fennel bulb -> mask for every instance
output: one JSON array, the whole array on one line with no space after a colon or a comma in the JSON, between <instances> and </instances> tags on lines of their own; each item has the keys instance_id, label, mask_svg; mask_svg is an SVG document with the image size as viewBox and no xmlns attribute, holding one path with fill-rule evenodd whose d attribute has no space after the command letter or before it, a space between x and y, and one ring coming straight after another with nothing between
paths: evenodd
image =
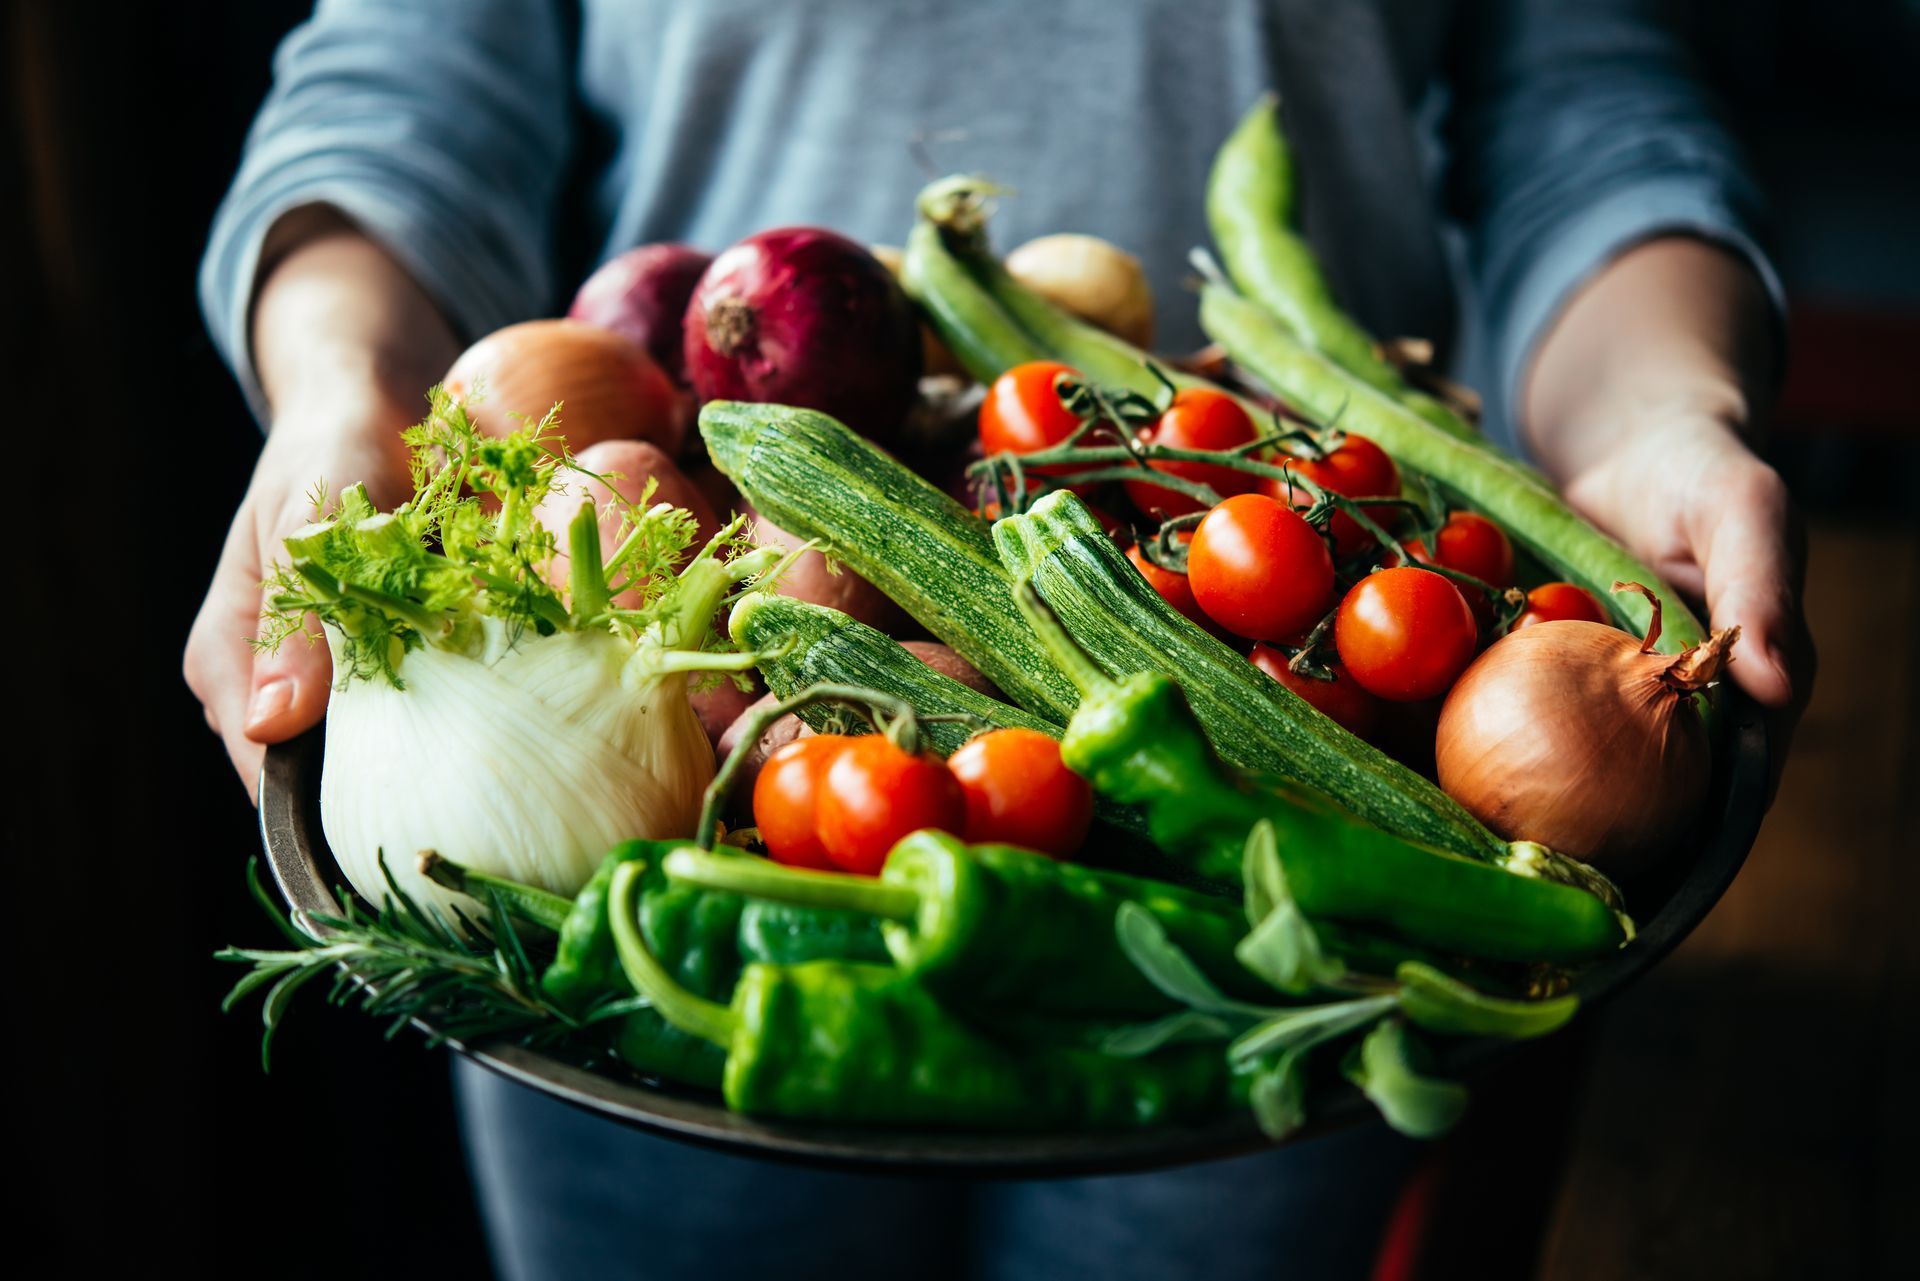
<instances>
[{"instance_id":1,"label":"fennel bulb","mask_svg":"<svg viewBox=\"0 0 1920 1281\"><path fill-rule=\"evenodd\" d=\"M770 579L779 551L743 551L738 519L687 560L695 526L691 513L665 505L625 505L619 546L603 560L596 511L585 502L567 530L569 577L564 594L543 577L558 544L531 513L572 461L549 451L548 421L500 440L478 436L463 408L436 391L433 416L411 432L416 494L393 513L378 513L358 485L344 492L329 515L285 541L292 560L274 578L261 644L278 644L317 614L333 656L336 678L326 717L320 818L335 859L357 892L377 905L388 893L381 857L396 884L420 902L474 914L472 901L421 876L416 855L431 848L465 865L571 897L613 844L625 839L691 836L715 765L711 747L686 697L691 675L744 670L758 656L725 652L712 621L734 594ZM615 608L613 596L640 589L639 608Z\"/></svg>"}]
</instances>

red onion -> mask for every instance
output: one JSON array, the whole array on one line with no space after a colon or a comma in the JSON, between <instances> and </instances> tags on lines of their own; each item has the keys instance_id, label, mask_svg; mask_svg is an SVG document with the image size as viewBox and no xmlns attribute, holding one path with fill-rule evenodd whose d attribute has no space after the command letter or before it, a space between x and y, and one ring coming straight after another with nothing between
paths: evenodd
<instances>
[{"instance_id":1,"label":"red onion","mask_svg":"<svg viewBox=\"0 0 1920 1281\"><path fill-rule=\"evenodd\" d=\"M568 310L568 317L621 333L641 345L677 386L687 387L682 322L694 288L712 260L712 255L679 243L655 243L629 250L602 264L581 287Z\"/></svg>"},{"instance_id":2,"label":"red onion","mask_svg":"<svg viewBox=\"0 0 1920 1281\"><path fill-rule=\"evenodd\" d=\"M688 381L702 400L727 399L786 404L820 410L868 436L883 440L895 431L914 401L921 368L920 332L913 309L887 269L867 249L835 233L817 228L787 228L760 233L736 244L714 260L696 287L685 316L685 356Z\"/></svg>"},{"instance_id":3,"label":"red onion","mask_svg":"<svg viewBox=\"0 0 1920 1281\"><path fill-rule=\"evenodd\" d=\"M1654 608L1644 641L1611 626L1578 620L1547 621L1512 633L1493 644L1464 673L1444 701L1435 741L1439 784L1481 822L1506 839L1534 841L1617 874L1631 874L1684 835L1705 797L1711 774L1711 745L1692 696L1712 683L1728 663L1739 628L1727 628L1678 656L1652 652L1660 630L1660 600L1639 584L1615 584L1643 592Z\"/></svg>"}]
</instances>

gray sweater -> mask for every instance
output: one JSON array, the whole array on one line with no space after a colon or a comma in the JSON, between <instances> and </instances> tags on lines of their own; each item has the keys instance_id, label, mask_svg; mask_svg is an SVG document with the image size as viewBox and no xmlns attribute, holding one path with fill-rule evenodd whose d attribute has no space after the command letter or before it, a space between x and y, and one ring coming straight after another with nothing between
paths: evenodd
<instances>
[{"instance_id":1,"label":"gray sweater","mask_svg":"<svg viewBox=\"0 0 1920 1281\"><path fill-rule=\"evenodd\" d=\"M257 410L263 407L248 355L248 310L261 243L280 214L315 201L335 205L404 262L464 336L562 309L582 270L633 244L673 238L715 249L767 226L819 223L876 244L904 238L916 189L938 172L983 171L1013 188L993 226L1003 247L1052 230L1095 232L1139 254L1154 278L1165 347L1198 342L1185 252L1206 240L1202 187L1214 148L1260 92L1278 87L1302 165L1307 225L1343 300L1377 332L1462 339L1461 372L1488 393L1491 431L1510 439L1505 410L1534 342L1578 283L1631 243L1672 231L1705 235L1745 254L1779 295L1755 240L1759 205L1735 147L1649 0L842 0L327 0L289 37L206 252L199 288L209 327Z\"/></svg>"}]
</instances>

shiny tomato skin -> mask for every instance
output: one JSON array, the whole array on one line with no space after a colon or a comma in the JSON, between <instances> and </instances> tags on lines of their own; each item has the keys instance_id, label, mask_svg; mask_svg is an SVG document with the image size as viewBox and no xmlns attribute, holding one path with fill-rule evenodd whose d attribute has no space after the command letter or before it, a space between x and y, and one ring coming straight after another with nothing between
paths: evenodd
<instances>
[{"instance_id":1,"label":"shiny tomato skin","mask_svg":"<svg viewBox=\"0 0 1920 1281\"><path fill-rule=\"evenodd\" d=\"M1064 765L1057 740L1037 730L1016 727L991 731L973 738L952 755L948 763L966 798L965 840L971 843L991 842L1013 845L1058 857L1066 857L1081 848L1092 818L1092 791L1087 781Z\"/></svg>"},{"instance_id":2,"label":"shiny tomato skin","mask_svg":"<svg viewBox=\"0 0 1920 1281\"><path fill-rule=\"evenodd\" d=\"M982 450L987 456L1004 452L1028 454L1060 445L1079 425L1079 420L1061 403L1055 384L1062 376L1078 379L1079 374L1060 362L1036 361L1019 364L1003 372L989 387L977 413Z\"/></svg>"},{"instance_id":3,"label":"shiny tomato skin","mask_svg":"<svg viewBox=\"0 0 1920 1281\"><path fill-rule=\"evenodd\" d=\"M1435 536L1435 562L1444 567L1473 575L1500 589L1511 586L1514 580L1514 552L1511 542L1503 530L1492 520L1473 512L1453 511Z\"/></svg>"},{"instance_id":4,"label":"shiny tomato skin","mask_svg":"<svg viewBox=\"0 0 1920 1281\"><path fill-rule=\"evenodd\" d=\"M827 858L841 870L868 875L878 874L894 844L913 831L930 828L959 835L964 829L967 810L963 790L944 760L931 753L907 754L881 734L858 737L832 760L824 774L816 810L816 828Z\"/></svg>"},{"instance_id":5,"label":"shiny tomato skin","mask_svg":"<svg viewBox=\"0 0 1920 1281\"><path fill-rule=\"evenodd\" d=\"M819 839L817 828L817 806L822 779L828 766L853 740L843 735L815 735L797 738L775 751L767 759L756 779L751 799L754 820L771 860L792 866L820 869L834 868Z\"/></svg>"},{"instance_id":6,"label":"shiny tomato skin","mask_svg":"<svg viewBox=\"0 0 1920 1281\"><path fill-rule=\"evenodd\" d=\"M1248 657L1255 667L1302 698L1315 708L1357 736L1368 739L1375 731L1381 721L1382 707L1380 700L1360 686L1343 664L1335 660L1325 663L1334 676L1330 681L1294 673L1288 668L1289 657L1284 651L1265 644L1257 644Z\"/></svg>"},{"instance_id":7,"label":"shiny tomato skin","mask_svg":"<svg viewBox=\"0 0 1920 1281\"><path fill-rule=\"evenodd\" d=\"M1209 627L1213 624L1195 600L1188 575L1166 569L1154 564L1144 556L1141 546L1137 543L1128 548L1126 555L1160 596L1179 613L1202 627ZM1191 544L1191 533L1176 534L1177 541Z\"/></svg>"},{"instance_id":8,"label":"shiny tomato skin","mask_svg":"<svg viewBox=\"0 0 1920 1281\"><path fill-rule=\"evenodd\" d=\"M1390 456L1369 438L1348 433L1337 447L1318 460L1283 457L1276 459L1286 470L1342 496L1355 499L1399 497L1400 483L1397 468ZM1336 512L1328 525L1338 553L1346 556L1368 545L1373 538L1345 512ZM1262 492L1275 499L1304 509L1312 504L1308 495L1275 478L1262 481ZM1386 506L1371 506L1362 508L1373 521L1389 528L1396 509Z\"/></svg>"},{"instance_id":9,"label":"shiny tomato skin","mask_svg":"<svg viewBox=\"0 0 1920 1281\"><path fill-rule=\"evenodd\" d=\"M1252 419L1231 395L1207 388L1190 388L1179 391L1157 422L1140 432L1142 442L1183 449L1222 450L1244 445L1256 439L1258 430ZM1223 466L1197 462L1170 461L1149 463L1150 468L1210 487L1223 498L1252 491L1259 485L1258 477ZM1180 492L1144 482L1127 481L1125 487L1131 501L1142 513L1151 514L1157 509L1172 517L1201 511L1205 504Z\"/></svg>"},{"instance_id":10,"label":"shiny tomato skin","mask_svg":"<svg viewBox=\"0 0 1920 1281\"><path fill-rule=\"evenodd\" d=\"M1568 582L1556 581L1537 586L1527 593L1526 606L1512 625L1514 631L1539 622L1566 620L1588 621L1610 626L1615 624L1602 603L1588 590Z\"/></svg>"},{"instance_id":11,"label":"shiny tomato skin","mask_svg":"<svg viewBox=\"0 0 1920 1281\"><path fill-rule=\"evenodd\" d=\"M1261 494L1248 494L1232 497L1213 508L1197 528L1188 554L1189 583L1198 606L1222 628L1249 639L1277 640L1314 625L1333 601L1334 568L1325 540L1296 511Z\"/></svg>"},{"instance_id":12,"label":"shiny tomato skin","mask_svg":"<svg viewBox=\"0 0 1920 1281\"><path fill-rule=\"evenodd\" d=\"M1457 588L1442 575L1416 567L1397 567L1373 572L1354 586L1339 605L1334 631L1339 658L1366 691L1391 702L1409 702L1434 697L1449 689L1474 656L1478 631L1471 609Z\"/></svg>"}]
</instances>

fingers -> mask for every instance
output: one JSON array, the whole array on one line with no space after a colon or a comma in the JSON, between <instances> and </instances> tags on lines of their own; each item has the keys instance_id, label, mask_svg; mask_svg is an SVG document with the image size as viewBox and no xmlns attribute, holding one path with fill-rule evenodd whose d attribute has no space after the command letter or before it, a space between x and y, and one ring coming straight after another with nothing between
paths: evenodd
<instances>
[{"instance_id":1,"label":"fingers","mask_svg":"<svg viewBox=\"0 0 1920 1281\"><path fill-rule=\"evenodd\" d=\"M1696 558L1704 573L1706 598L1713 627L1741 626L1731 673L1737 684L1768 708L1788 708L1803 698L1811 678L1812 653L1798 605L1803 574L1804 541L1785 486L1776 472L1751 459L1723 477L1716 500L1701 505L1688 530Z\"/></svg>"}]
</instances>

